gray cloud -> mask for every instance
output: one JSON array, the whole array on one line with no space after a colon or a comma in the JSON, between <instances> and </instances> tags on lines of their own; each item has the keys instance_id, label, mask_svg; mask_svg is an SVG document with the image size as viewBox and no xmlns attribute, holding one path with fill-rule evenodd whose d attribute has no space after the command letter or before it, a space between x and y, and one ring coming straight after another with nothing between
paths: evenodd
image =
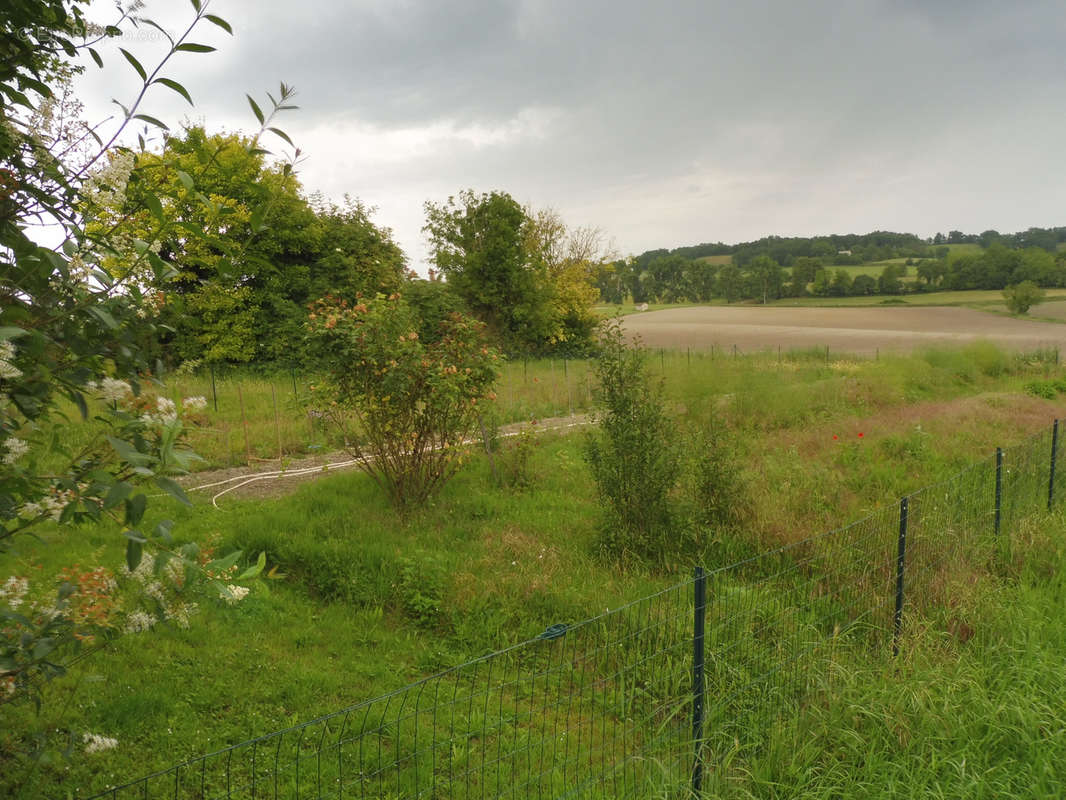
<instances>
[{"instance_id":1,"label":"gray cloud","mask_svg":"<svg viewBox=\"0 0 1066 800\"><path fill-rule=\"evenodd\" d=\"M1058 1L1020 4L871 0L848 3L753 0L744 3L523 0L375 0L289 4L217 0L213 8L234 23L235 39L210 31L221 52L177 65L210 123L248 126L242 92L271 87L283 79L298 86L302 110L284 122L311 154L303 173L308 188L357 195L380 207L379 221L393 227L417 263L421 255L421 199L439 199L463 187L507 189L519 199L556 206L574 223L599 224L626 250L756 236L890 228L928 234L951 227L973 230L1062 223L1061 143L1066 126L1061 114L1066 63L1061 46L1066 26ZM86 95L99 98L117 84L89 81ZM161 97L165 110L184 113Z\"/></svg>"}]
</instances>

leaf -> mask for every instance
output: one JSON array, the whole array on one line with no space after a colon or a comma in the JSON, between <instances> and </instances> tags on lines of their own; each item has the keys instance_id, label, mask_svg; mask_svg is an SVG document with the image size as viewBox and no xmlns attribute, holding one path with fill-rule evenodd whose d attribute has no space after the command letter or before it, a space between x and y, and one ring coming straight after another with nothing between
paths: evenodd
<instances>
[{"instance_id":1,"label":"leaf","mask_svg":"<svg viewBox=\"0 0 1066 800\"><path fill-rule=\"evenodd\" d=\"M243 554L242 550L236 550L224 557L207 563L204 567L206 570L216 574L230 568L240 559Z\"/></svg>"},{"instance_id":2,"label":"leaf","mask_svg":"<svg viewBox=\"0 0 1066 800\"><path fill-rule=\"evenodd\" d=\"M127 50L123 48L119 48L122 54L130 64L131 64L143 81L147 81L147 74L145 70L138 60Z\"/></svg>"},{"instance_id":3,"label":"leaf","mask_svg":"<svg viewBox=\"0 0 1066 800\"><path fill-rule=\"evenodd\" d=\"M145 192L144 197L145 204L153 215L164 224L166 220L161 203L157 196L151 192Z\"/></svg>"},{"instance_id":4,"label":"leaf","mask_svg":"<svg viewBox=\"0 0 1066 800\"><path fill-rule=\"evenodd\" d=\"M184 86L172 79L160 77L153 81L153 84L158 83L170 88L186 99L190 105L194 105L191 96Z\"/></svg>"},{"instance_id":5,"label":"leaf","mask_svg":"<svg viewBox=\"0 0 1066 800\"><path fill-rule=\"evenodd\" d=\"M5 327L0 327L0 341L4 341L17 338L26 335L27 331L21 328L13 326L7 326Z\"/></svg>"},{"instance_id":6,"label":"leaf","mask_svg":"<svg viewBox=\"0 0 1066 800\"><path fill-rule=\"evenodd\" d=\"M259 106L251 96L246 94L247 99L255 116L261 125L265 124L265 118L263 113Z\"/></svg>"},{"instance_id":7,"label":"leaf","mask_svg":"<svg viewBox=\"0 0 1066 800\"><path fill-rule=\"evenodd\" d=\"M145 18L141 18L140 22L154 28L164 35L173 47L174 41L170 34L161 26L152 20Z\"/></svg>"},{"instance_id":8,"label":"leaf","mask_svg":"<svg viewBox=\"0 0 1066 800\"><path fill-rule=\"evenodd\" d=\"M142 519L147 507L147 497L143 494L139 494L125 501L125 521L128 526L136 526Z\"/></svg>"},{"instance_id":9,"label":"leaf","mask_svg":"<svg viewBox=\"0 0 1066 800\"><path fill-rule=\"evenodd\" d=\"M179 169L180 170L176 170L176 174L179 180L187 191L193 191L195 186L193 179L189 174Z\"/></svg>"},{"instance_id":10,"label":"leaf","mask_svg":"<svg viewBox=\"0 0 1066 800\"><path fill-rule=\"evenodd\" d=\"M155 528L154 534L157 538L162 539L165 543L170 544L172 540L171 531L174 525L173 520L162 520Z\"/></svg>"},{"instance_id":11,"label":"leaf","mask_svg":"<svg viewBox=\"0 0 1066 800\"><path fill-rule=\"evenodd\" d=\"M143 554L143 544L130 538L127 543L126 550L126 560L127 566L131 572L137 569L141 562Z\"/></svg>"},{"instance_id":12,"label":"leaf","mask_svg":"<svg viewBox=\"0 0 1066 800\"><path fill-rule=\"evenodd\" d=\"M168 126L157 118L144 114L136 114L131 118L142 121L160 128L163 130L169 130Z\"/></svg>"},{"instance_id":13,"label":"leaf","mask_svg":"<svg viewBox=\"0 0 1066 800\"><path fill-rule=\"evenodd\" d=\"M118 324L112 316L105 310L97 306L87 308L87 310L107 327L113 330L118 329Z\"/></svg>"},{"instance_id":14,"label":"leaf","mask_svg":"<svg viewBox=\"0 0 1066 800\"><path fill-rule=\"evenodd\" d=\"M103 68L103 61L100 55L95 49L90 47L88 50L92 58L96 64L99 68Z\"/></svg>"},{"instance_id":15,"label":"leaf","mask_svg":"<svg viewBox=\"0 0 1066 800\"><path fill-rule=\"evenodd\" d=\"M291 146L295 147L295 146L290 137L283 131L275 127L270 127L266 129L273 133L282 139L286 142Z\"/></svg>"},{"instance_id":16,"label":"leaf","mask_svg":"<svg viewBox=\"0 0 1066 800\"><path fill-rule=\"evenodd\" d=\"M254 210L250 218L250 225L253 233L258 233L265 229L264 219L266 212L266 205L261 205Z\"/></svg>"},{"instance_id":17,"label":"leaf","mask_svg":"<svg viewBox=\"0 0 1066 800\"><path fill-rule=\"evenodd\" d=\"M256 577L261 574L265 567L266 563L266 554L263 550L259 555L256 564L248 568L237 576L237 580L248 580Z\"/></svg>"},{"instance_id":18,"label":"leaf","mask_svg":"<svg viewBox=\"0 0 1066 800\"><path fill-rule=\"evenodd\" d=\"M123 481L113 485L108 492L103 501L103 509L109 509L115 507L126 499L133 492L133 486L128 483Z\"/></svg>"},{"instance_id":19,"label":"leaf","mask_svg":"<svg viewBox=\"0 0 1066 800\"><path fill-rule=\"evenodd\" d=\"M163 476L156 476L155 481L156 485L168 493L184 505L191 506L192 504L187 495L182 487L170 478Z\"/></svg>"},{"instance_id":20,"label":"leaf","mask_svg":"<svg viewBox=\"0 0 1066 800\"><path fill-rule=\"evenodd\" d=\"M201 12L201 4L200 0L191 0L191 4L197 13Z\"/></svg>"},{"instance_id":21,"label":"leaf","mask_svg":"<svg viewBox=\"0 0 1066 800\"><path fill-rule=\"evenodd\" d=\"M200 53L207 53L214 52L217 48L210 46L197 43L183 43L175 46L174 51Z\"/></svg>"},{"instance_id":22,"label":"leaf","mask_svg":"<svg viewBox=\"0 0 1066 800\"><path fill-rule=\"evenodd\" d=\"M226 20L213 14L205 14L204 18L221 28L231 35L233 34L232 28Z\"/></svg>"}]
</instances>

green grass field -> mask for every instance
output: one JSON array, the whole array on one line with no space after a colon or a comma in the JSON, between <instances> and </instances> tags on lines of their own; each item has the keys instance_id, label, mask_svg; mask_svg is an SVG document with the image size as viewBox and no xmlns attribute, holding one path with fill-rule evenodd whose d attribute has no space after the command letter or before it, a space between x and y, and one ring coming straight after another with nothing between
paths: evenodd
<instances>
[{"instance_id":1,"label":"green grass field","mask_svg":"<svg viewBox=\"0 0 1066 800\"><path fill-rule=\"evenodd\" d=\"M151 518L173 517L177 536L267 554L284 578L260 581L236 608L205 597L189 631L165 626L153 633L122 637L51 685L40 717L26 706L0 704L0 793L30 797L82 796L128 778L335 710L536 634L553 622L581 620L668 586L689 574L690 562L661 569L608 559L598 548L599 518L594 489L576 435L544 437L532 454L529 489L496 489L484 458L475 458L431 505L401 517L388 508L377 486L357 472L330 476L278 497L185 508L153 500ZM1036 517L1012 530L1013 556L1006 568L987 567L973 574L950 614L908 628L904 657L892 663L868 647L825 644L827 654L810 680L826 682L793 727L767 728L756 747L722 751L707 781L716 796L743 797L1005 797L1060 796L1066 788L1066 685L1058 678L1066 649L1060 618L1066 601L1066 520L1057 515ZM665 380L671 410L686 431L722 424L737 438L742 477L743 529L708 535L702 561L712 567L823 531L895 503L895 499L1045 428L1064 408L1063 395L1043 400L1025 392L1028 383L1064 377L1062 369L1039 354L1011 356L985 344L962 351L940 350L867 362L840 356L826 365L823 352L715 360L678 353L651 354L650 369ZM51 530L0 559L0 576L32 570L48 575L65 562L121 564L121 532L103 525L72 534ZM13 755L36 730L55 738L66 728L118 738L115 750L25 767ZM557 365L508 366L518 402L561 402L561 381L546 395L535 394ZM248 406L273 410L267 382L241 390ZM973 635L961 640L944 620L962 618ZM760 598L739 576L730 596ZM274 438L268 425L252 444L268 450ZM766 595L765 614L769 624L778 606ZM617 740L609 753L626 752Z\"/></svg>"}]
</instances>

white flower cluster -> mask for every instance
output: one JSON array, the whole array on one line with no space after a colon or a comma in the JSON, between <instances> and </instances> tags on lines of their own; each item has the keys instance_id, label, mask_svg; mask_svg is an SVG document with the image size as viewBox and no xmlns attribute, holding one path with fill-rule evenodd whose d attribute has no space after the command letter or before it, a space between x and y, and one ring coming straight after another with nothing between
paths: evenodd
<instances>
[{"instance_id":1,"label":"white flower cluster","mask_svg":"<svg viewBox=\"0 0 1066 800\"><path fill-rule=\"evenodd\" d=\"M85 753L91 754L116 748L119 744L117 739L97 734L89 733L83 734L83 740L85 744Z\"/></svg>"},{"instance_id":2,"label":"white flower cluster","mask_svg":"<svg viewBox=\"0 0 1066 800\"><path fill-rule=\"evenodd\" d=\"M165 618L175 623L179 628L186 629L190 628L190 617L198 611L198 604L194 603L178 603L165 608Z\"/></svg>"},{"instance_id":3,"label":"white flower cluster","mask_svg":"<svg viewBox=\"0 0 1066 800\"><path fill-rule=\"evenodd\" d=\"M156 409L156 413L148 412L141 416L141 421L148 425L155 426L163 426L171 424L177 420L177 411L176 404L168 398L162 396L157 398Z\"/></svg>"},{"instance_id":4,"label":"white flower cluster","mask_svg":"<svg viewBox=\"0 0 1066 800\"><path fill-rule=\"evenodd\" d=\"M14 695L16 688L16 683L14 677L8 676L0 680L0 693L9 696Z\"/></svg>"},{"instance_id":5,"label":"white flower cluster","mask_svg":"<svg viewBox=\"0 0 1066 800\"><path fill-rule=\"evenodd\" d=\"M12 465L28 451L29 447L26 441L13 437L11 437L2 444L6 451L1 459L4 464L8 465Z\"/></svg>"},{"instance_id":6,"label":"white flower cluster","mask_svg":"<svg viewBox=\"0 0 1066 800\"><path fill-rule=\"evenodd\" d=\"M135 165L135 154L130 151L114 151L108 162L85 182L82 188L84 198L97 206L110 209L119 209L123 205L130 175Z\"/></svg>"},{"instance_id":7,"label":"white flower cluster","mask_svg":"<svg viewBox=\"0 0 1066 800\"><path fill-rule=\"evenodd\" d=\"M44 497L38 501L24 504L18 514L25 518L34 519L42 515L47 515L54 521L59 521L65 507L71 503L75 498L74 492L53 490L52 494Z\"/></svg>"},{"instance_id":8,"label":"white flower cluster","mask_svg":"<svg viewBox=\"0 0 1066 800\"><path fill-rule=\"evenodd\" d=\"M207 408L207 399L203 396L194 396L184 398L182 402L183 411L201 411Z\"/></svg>"},{"instance_id":9,"label":"white flower cluster","mask_svg":"<svg viewBox=\"0 0 1066 800\"><path fill-rule=\"evenodd\" d=\"M227 585L228 593L224 592L220 592L220 597L226 601L230 605L234 605L244 599L249 593L249 588L231 584Z\"/></svg>"},{"instance_id":10,"label":"white flower cluster","mask_svg":"<svg viewBox=\"0 0 1066 800\"><path fill-rule=\"evenodd\" d=\"M121 402L133 393L129 382L107 377L98 382L94 381L87 384L88 389L97 393L102 400L109 402Z\"/></svg>"},{"instance_id":11,"label":"white flower cluster","mask_svg":"<svg viewBox=\"0 0 1066 800\"><path fill-rule=\"evenodd\" d=\"M28 579L11 576L0 586L0 601L5 602L13 610L17 609L22 603L29 588L29 583Z\"/></svg>"},{"instance_id":12,"label":"white flower cluster","mask_svg":"<svg viewBox=\"0 0 1066 800\"><path fill-rule=\"evenodd\" d=\"M138 633L150 630L157 621L154 616L142 610L136 610L127 616L126 624L124 630L127 633Z\"/></svg>"},{"instance_id":13,"label":"white flower cluster","mask_svg":"<svg viewBox=\"0 0 1066 800\"><path fill-rule=\"evenodd\" d=\"M0 341L0 378L9 379L19 378L23 374L14 364L15 348L14 344L8 340Z\"/></svg>"}]
</instances>

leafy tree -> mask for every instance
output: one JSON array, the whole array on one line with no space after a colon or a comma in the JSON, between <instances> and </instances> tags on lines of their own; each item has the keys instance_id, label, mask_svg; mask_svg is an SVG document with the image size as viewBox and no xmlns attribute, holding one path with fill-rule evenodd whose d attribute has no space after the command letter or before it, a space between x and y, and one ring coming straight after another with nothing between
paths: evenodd
<instances>
[{"instance_id":1,"label":"leafy tree","mask_svg":"<svg viewBox=\"0 0 1066 800\"><path fill-rule=\"evenodd\" d=\"M878 279L878 292L881 294L899 294L903 292L903 284L900 279L901 269L898 265L890 264L884 267Z\"/></svg>"},{"instance_id":2,"label":"leafy tree","mask_svg":"<svg viewBox=\"0 0 1066 800\"><path fill-rule=\"evenodd\" d=\"M338 426L345 426L344 412L354 413L359 429L344 436L353 454L398 508L421 504L444 485L462 463L465 442L476 432L480 407L493 398L492 387L497 377L498 354L484 343L483 323L455 312L442 320L435 339L427 341L419 335L419 320L410 305L398 294L349 302L327 297L314 303L308 324L314 354L331 377L319 390L327 400L327 411Z\"/></svg>"},{"instance_id":3,"label":"leafy tree","mask_svg":"<svg viewBox=\"0 0 1066 800\"><path fill-rule=\"evenodd\" d=\"M1010 313L1021 315L1026 314L1032 306L1043 301L1045 296L1045 291L1030 281L1024 281L1016 285L1006 287L1002 292Z\"/></svg>"},{"instance_id":4,"label":"leafy tree","mask_svg":"<svg viewBox=\"0 0 1066 800\"><path fill-rule=\"evenodd\" d=\"M425 203L426 223L423 230L428 236L434 262L452 288L464 301L473 314L486 323L490 331L512 347L535 348L547 339L550 326L549 297L542 282L527 263L524 228L527 218L525 211L509 194L496 191L479 195L467 189L443 204Z\"/></svg>"},{"instance_id":5,"label":"leafy tree","mask_svg":"<svg viewBox=\"0 0 1066 800\"><path fill-rule=\"evenodd\" d=\"M875 294L877 291L877 280L869 275L862 274L855 276L851 286L851 294L862 296Z\"/></svg>"},{"instance_id":6,"label":"leafy tree","mask_svg":"<svg viewBox=\"0 0 1066 800\"><path fill-rule=\"evenodd\" d=\"M829 291L832 296L848 296L852 291L852 285L853 283L851 275L847 270L839 269L835 272L829 287Z\"/></svg>"},{"instance_id":7,"label":"leafy tree","mask_svg":"<svg viewBox=\"0 0 1066 800\"><path fill-rule=\"evenodd\" d=\"M831 282L830 273L826 268L821 268L816 271L812 287L812 291L814 295L821 297L829 296L830 292Z\"/></svg>"},{"instance_id":8,"label":"leafy tree","mask_svg":"<svg viewBox=\"0 0 1066 800\"><path fill-rule=\"evenodd\" d=\"M775 299L781 296L783 281L783 272L778 262L766 256L759 256L750 263L748 270L754 295L761 298L762 303L766 303L770 299Z\"/></svg>"},{"instance_id":9,"label":"leafy tree","mask_svg":"<svg viewBox=\"0 0 1066 800\"><path fill-rule=\"evenodd\" d=\"M724 266L719 270L717 282L717 291L719 295L725 298L727 302L731 303L737 301L742 296L743 280L743 276L740 269L732 263Z\"/></svg>"}]
</instances>

